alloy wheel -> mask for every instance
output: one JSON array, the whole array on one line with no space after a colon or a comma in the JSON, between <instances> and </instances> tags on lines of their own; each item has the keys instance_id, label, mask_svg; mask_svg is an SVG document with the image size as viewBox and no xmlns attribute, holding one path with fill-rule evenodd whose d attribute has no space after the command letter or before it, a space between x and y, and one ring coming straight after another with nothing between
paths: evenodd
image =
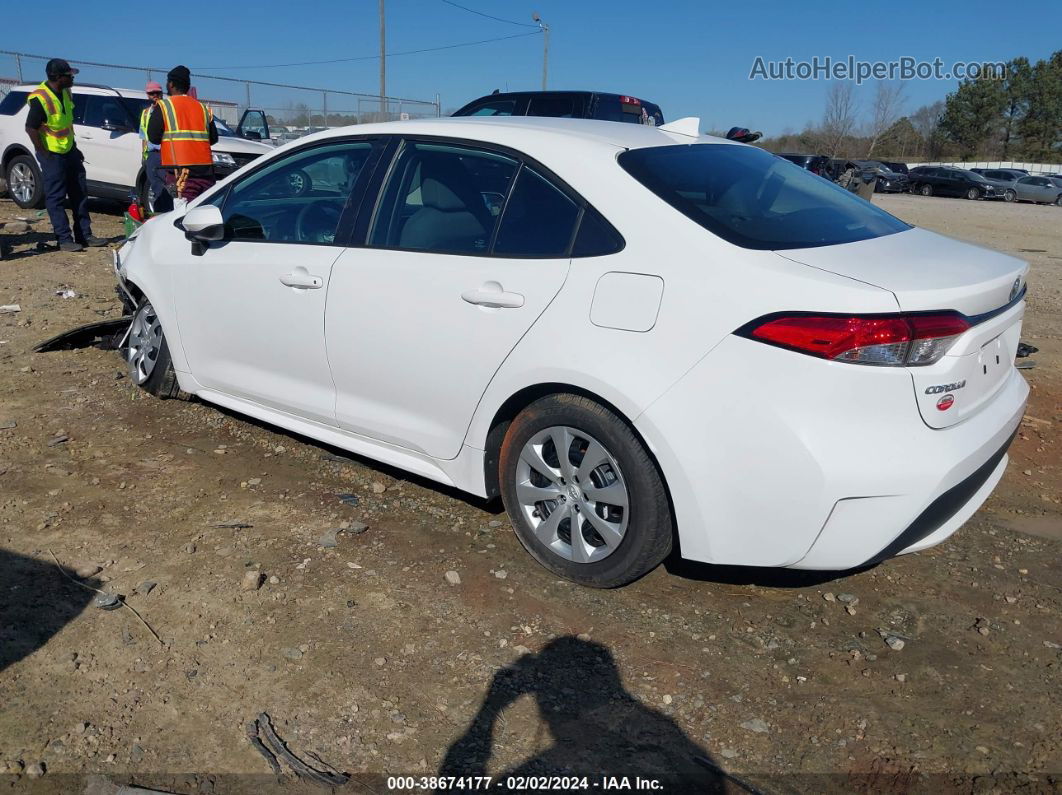
<instances>
[{"instance_id":1,"label":"alloy wheel","mask_svg":"<svg viewBox=\"0 0 1062 795\"><path fill-rule=\"evenodd\" d=\"M1004 194L1004 200L1009 203L1010 202L1014 202L1016 198L1016 193L1012 190L1006 190Z\"/></svg>"},{"instance_id":2,"label":"alloy wheel","mask_svg":"<svg viewBox=\"0 0 1062 795\"><path fill-rule=\"evenodd\" d=\"M9 171L9 191L20 203L27 203L31 201L36 189L36 177L31 167L26 163L18 162Z\"/></svg>"},{"instance_id":3,"label":"alloy wheel","mask_svg":"<svg viewBox=\"0 0 1062 795\"><path fill-rule=\"evenodd\" d=\"M130 378L138 385L144 384L154 371L161 349L163 338L161 324L151 304L146 302L137 311L131 324L126 351L126 359L129 366Z\"/></svg>"},{"instance_id":4,"label":"alloy wheel","mask_svg":"<svg viewBox=\"0 0 1062 795\"><path fill-rule=\"evenodd\" d=\"M623 541L627 530L630 510L628 489L618 462L605 446L584 431L566 426L553 426L538 432L522 448L516 470L516 493L520 508L539 541L560 557L581 564L595 563L614 553Z\"/></svg>"}]
</instances>

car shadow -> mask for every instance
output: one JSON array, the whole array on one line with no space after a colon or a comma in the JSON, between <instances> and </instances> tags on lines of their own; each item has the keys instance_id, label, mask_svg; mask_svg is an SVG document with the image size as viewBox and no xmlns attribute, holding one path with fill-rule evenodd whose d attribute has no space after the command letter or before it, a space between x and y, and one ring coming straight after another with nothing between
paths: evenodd
<instances>
[{"instance_id":1,"label":"car shadow","mask_svg":"<svg viewBox=\"0 0 1062 795\"><path fill-rule=\"evenodd\" d=\"M41 649L66 625L81 613L93 597L92 591L79 587L63 576L52 562L23 556L6 549L0 549L0 671ZM85 584L97 587L98 583L88 579Z\"/></svg>"},{"instance_id":2,"label":"car shadow","mask_svg":"<svg viewBox=\"0 0 1062 795\"><path fill-rule=\"evenodd\" d=\"M841 571L803 570L780 568L708 564L683 559L674 553L663 564L670 575L684 579L699 582L736 585L751 585L768 588L795 589L814 587L846 578L873 568L879 564L874 564Z\"/></svg>"},{"instance_id":3,"label":"car shadow","mask_svg":"<svg viewBox=\"0 0 1062 795\"><path fill-rule=\"evenodd\" d=\"M495 782L505 782L512 777L515 792L533 788L533 782L520 785L520 777L555 776L589 777L587 791L606 788L605 777L628 778L630 790L639 789L636 779L660 782L653 790L665 792L726 792L726 780L741 784L737 778L725 773L708 752L688 736L671 717L642 703L624 688L611 650L599 643L564 635L549 642L538 653L528 653L496 672L480 706L464 733L449 747L438 772L439 777L492 775ZM495 736L499 726L506 726L502 713L525 694L534 699L547 735L532 757L503 772L487 771L495 747L502 739Z\"/></svg>"},{"instance_id":4,"label":"car shadow","mask_svg":"<svg viewBox=\"0 0 1062 795\"><path fill-rule=\"evenodd\" d=\"M233 420L252 425L266 432L288 438L294 442L309 445L321 451L319 456L322 461L338 464L356 464L395 480L407 482L438 493L493 515L499 515L506 512L499 497L483 498L410 472L320 441L212 403L201 401L202 405L208 406Z\"/></svg>"}]
</instances>

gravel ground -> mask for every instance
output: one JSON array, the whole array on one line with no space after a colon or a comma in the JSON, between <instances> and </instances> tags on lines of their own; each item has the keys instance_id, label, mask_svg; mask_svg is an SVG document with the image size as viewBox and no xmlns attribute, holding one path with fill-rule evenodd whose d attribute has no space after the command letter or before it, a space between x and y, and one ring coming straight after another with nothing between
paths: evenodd
<instances>
[{"instance_id":1,"label":"gravel ground","mask_svg":"<svg viewBox=\"0 0 1062 795\"><path fill-rule=\"evenodd\" d=\"M47 222L0 200L14 252L0 263L0 303L22 306L0 323L0 791L105 792L108 782L138 784L176 793L299 791L287 768L279 779L246 736L246 723L265 711L292 752L319 769L328 764L353 776L343 792L387 792L387 775L481 774L497 777L567 770L603 790L607 775L668 779L674 792L751 788L766 792L1058 790L1062 785L1062 585L1059 429L1062 419L1062 209L891 195L874 201L912 223L1023 257L1033 264L1024 339L1038 347L1029 408L1001 486L963 530L942 546L847 576L692 566L672 561L630 587L604 593L557 581L524 553L499 508L202 404L153 400L130 384L115 353L92 349L34 355L32 345L73 325L120 316L106 249L71 256L33 248L50 237ZM97 609L93 593L61 575L52 556L97 589L123 596L130 609ZM112 206L94 205L96 234L120 235L120 217ZM322 546L322 536L338 528L335 547Z\"/></svg>"}]
</instances>

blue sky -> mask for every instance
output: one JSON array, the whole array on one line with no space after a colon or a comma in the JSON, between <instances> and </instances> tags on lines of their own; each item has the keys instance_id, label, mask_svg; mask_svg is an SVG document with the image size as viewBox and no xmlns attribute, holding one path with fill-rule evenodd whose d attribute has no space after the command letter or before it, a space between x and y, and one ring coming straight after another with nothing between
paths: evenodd
<instances>
[{"instance_id":1,"label":"blue sky","mask_svg":"<svg viewBox=\"0 0 1062 795\"><path fill-rule=\"evenodd\" d=\"M456 0L465 6L527 24L534 10L551 26L550 87L593 88L632 94L659 102L668 118L699 115L705 128L726 128L736 123L776 134L820 118L828 85L823 81L750 82L749 71L756 56L772 59L825 57L888 60L907 55L919 59L991 61L1024 54L1034 61L1062 46L1062 1L1040 0L1001 4L996 0L970 0L952 4L905 0L854 2L827 1L722 3L711 0L609 0ZM377 0L275 0L145 3L59 0L58 11L42 15L39 4L8 3L0 48L104 62L168 66L182 61L194 70L271 81L376 93L379 66L375 60L327 65L241 70L231 67L375 55L378 51ZM495 89L537 89L541 80L543 38L535 35L491 44L388 59L388 94L416 98L441 97L444 110ZM438 0L387 0L388 51L410 50L534 31L473 15ZM906 111L944 96L956 81L907 81ZM143 77L86 70L83 78L139 87ZM293 94L256 89L253 104L283 105ZM225 98L243 100L240 86L211 87L211 93L230 92ZM858 91L864 109L870 105L874 85L865 83ZM13 76L12 58L0 55L0 76Z\"/></svg>"}]
</instances>

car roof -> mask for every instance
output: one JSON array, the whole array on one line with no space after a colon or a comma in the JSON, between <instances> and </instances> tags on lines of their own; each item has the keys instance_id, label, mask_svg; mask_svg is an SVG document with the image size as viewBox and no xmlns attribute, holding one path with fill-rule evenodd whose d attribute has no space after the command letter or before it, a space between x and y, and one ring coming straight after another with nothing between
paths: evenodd
<instances>
[{"instance_id":1,"label":"car roof","mask_svg":"<svg viewBox=\"0 0 1062 795\"><path fill-rule=\"evenodd\" d=\"M708 135L690 136L668 130L668 125L657 127L641 124L628 124L602 120L543 117L510 116L506 117L445 117L355 125L332 129L304 137L302 141L319 140L350 135L390 134L438 135L454 138L466 138L500 144L517 146L524 142L545 144L574 139L625 149L633 149L680 144L703 143L716 143L730 145L743 145L736 142Z\"/></svg>"},{"instance_id":2,"label":"car roof","mask_svg":"<svg viewBox=\"0 0 1062 795\"><path fill-rule=\"evenodd\" d=\"M71 92L101 95L118 95L124 97L147 99L147 94L143 90L112 87L100 84L82 83L75 83ZM12 91L23 91L30 92L37 89L40 84L25 84L12 87Z\"/></svg>"}]
</instances>

